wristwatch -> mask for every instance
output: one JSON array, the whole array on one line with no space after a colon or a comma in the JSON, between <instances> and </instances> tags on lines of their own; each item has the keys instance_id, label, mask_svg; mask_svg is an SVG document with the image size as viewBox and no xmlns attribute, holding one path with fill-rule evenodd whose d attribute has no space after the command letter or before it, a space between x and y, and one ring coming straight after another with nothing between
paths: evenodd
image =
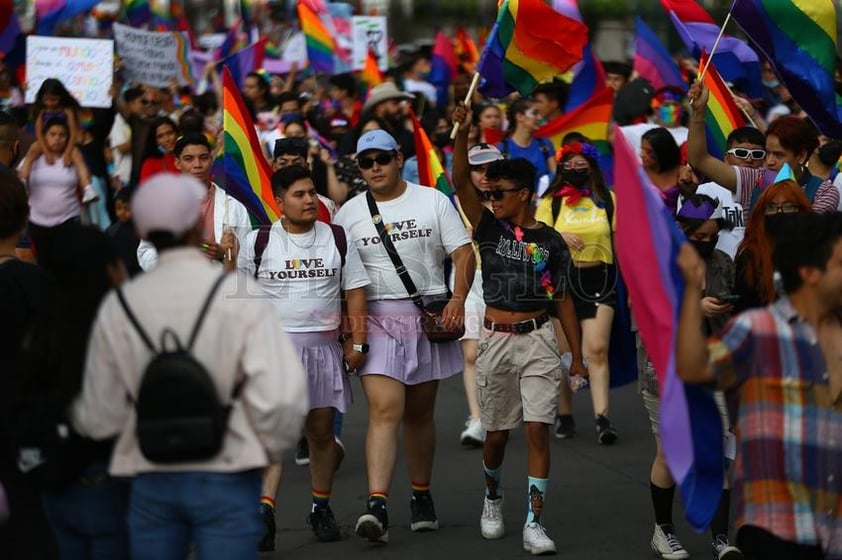
<instances>
[{"instance_id":1,"label":"wristwatch","mask_svg":"<svg viewBox=\"0 0 842 560\"><path fill-rule=\"evenodd\" d=\"M366 342L362 344L354 344L352 345L352 349L361 353L366 354L369 352L369 346Z\"/></svg>"}]
</instances>

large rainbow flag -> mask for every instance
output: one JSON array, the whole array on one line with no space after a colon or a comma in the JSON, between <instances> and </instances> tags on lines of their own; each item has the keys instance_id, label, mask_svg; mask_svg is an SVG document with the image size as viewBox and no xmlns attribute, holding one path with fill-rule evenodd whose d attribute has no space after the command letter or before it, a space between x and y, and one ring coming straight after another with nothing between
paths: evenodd
<instances>
[{"instance_id":1,"label":"large rainbow flag","mask_svg":"<svg viewBox=\"0 0 842 560\"><path fill-rule=\"evenodd\" d=\"M558 13L541 0L503 0L498 10L497 20L485 46L478 70L483 79L478 90L490 97L501 98L516 90L523 95L529 95L537 84L563 74L582 58L582 51L587 39L588 28L582 23Z\"/></svg>"},{"instance_id":2,"label":"large rainbow flag","mask_svg":"<svg viewBox=\"0 0 842 560\"><path fill-rule=\"evenodd\" d=\"M814 121L822 133L832 138L842 138L842 110L834 86L834 76L837 38L835 9L833 0L738 0L731 8L732 17L742 28L752 42L760 48L773 65L794 99Z\"/></svg>"},{"instance_id":3,"label":"large rainbow flag","mask_svg":"<svg viewBox=\"0 0 842 560\"><path fill-rule=\"evenodd\" d=\"M414 112L410 111L414 132L415 151L418 165L419 181L421 185L432 187L444 194L454 202L454 192L451 181L442 165L428 136Z\"/></svg>"},{"instance_id":4,"label":"large rainbow flag","mask_svg":"<svg viewBox=\"0 0 842 560\"><path fill-rule=\"evenodd\" d=\"M298 0L297 11L299 17L301 29L305 36L307 51L311 68L315 72L333 74L335 69L334 52L337 48L334 40L317 13L313 9L308 1Z\"/></svg>"},{"instance_id":5,"label":"large rainbow flag","mask_svg":"<svg viewBox=\"0 0 842 560\"><path fill-rule=\"evenodd\" d=\"M222 165L215 168L221 170L224 176L214 178L228 194L243 204L248 210L255 222L261 225L267 225L277 220L281 213L274 199L271 187L271 178L272 170L263 153L251 116L228 68L223 67L223 116L224 138L223 150L220 156Z\"/></svg>"},{"instance_id":6,"label":"large rainbow flag","mask_svg":"<svg viewBox=\"0 0 842 560\"><path fill-rule=\"evenodd\" d=\"M712 155L720 160L724 157L727 147L727 137L734 130L746 125L745 118L737 106L729 89L715 67L711 64L707 69L704 78L704 83L710 92L705 121L708 151ZM709 58L703 53L700 63L700 68L704 68L708 63Z\"/></svg>"},{"instance_id":7,"label":"large rainbow flag","mask_svg":"<svg viewBox=\"0 0 842 560\"><path fill-rule=\"evenodd\" d=\"M723 429L717 408L710 391L702 387L684 384L676 374L675 349L679 312L684 290L684 282L676 263L679 246L686 240L662 200L659 192L651 183L640 165L638 158L618 126L614 139L617 176L625 178L615 185L617 201L617 228L615 238L617 255L630 296L631 306L642 339L658 378L660 399L661 439L668 466L673 477L681 485L686 519L699 532L709 526L718 505L723 482Z\"/></svg>"}]
</instances>

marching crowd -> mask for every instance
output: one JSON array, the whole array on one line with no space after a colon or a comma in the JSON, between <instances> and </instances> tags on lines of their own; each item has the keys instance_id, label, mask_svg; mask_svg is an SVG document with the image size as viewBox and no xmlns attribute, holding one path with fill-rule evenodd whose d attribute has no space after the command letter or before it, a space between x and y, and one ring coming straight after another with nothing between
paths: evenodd
<instances>
[{"instance_id":1,"label":"marching crowd","mask_svg":"<svg viewBox=\"0 0 842 560\"><path fill-rule=\"evenodd\" d=\"M510 431L524 426L528 449L527 510L522 532L524 550L534 555L556 553L545 515L551 437L570 438L591 429L600 445L612 445L622 436L610 419L609 347L617 309L628 305L615 289L623 265L615 251L616 213L622 211L593 141L576 132L556 144L535 134L541 124L562 114L569 86L560 81L538 85L531 97L437 104L426 75L429 56L415 52L393 77L361 97L355 75L279 79L252 72L241 88L272 172L270 189L283 217L255 229L245 206L214 181L213 162L222 147L221 83L212 65L197 91L122 83L116 72L113 109L81 108L58 79L43 82L32 106L21 106L12 86L0 118L0 297L5 365L0 381L0 549L4 558L186 558L191 546L198 558L248 558L275 548L275 499L282 488L282 453L295 447L297 464L308 464L313 491L309 521L317 541L339 540L340 531L330 505L334 473L343 459L342 417L352 402L349 375L359 376L369 413L365 449L369 499L353 530L369 542L389 542L389 497L401 430L412 487L411 531L439 529L431 488L435 433L433 414L439 381L462 373L469 415L460 442L483 448L477 484L486 483L479 531L486 540L504 537L502 468ZM676 261L687 284L678 327L677 370L683 380L715 390L728 457L719 504L709 528L714 559L842 559L842 371L838 356L842 335L842 227L839 168L842 140L822 137L767 67L764 99L737 101L757 125L732 131L723 161L709 154L705 138L706 88L653 90L621 62L605 63L606 85L616 90L613 135L621 131L640 157L640 166L687 238ZM673 526L674 482L661 448L659 384L646 348L637 337L639 389L657 446L650 477L653 520L652 551L662 559L689 558ZM455 188L459 205L418 179L428 154L417 154L408 108L414 108ZM578 427L571 413L572 394L589 384L594 419ZM452 100L466 98L468 76L453 83ZM734 499L738 520L728 518Z\"/></svg>"}]
</instances>

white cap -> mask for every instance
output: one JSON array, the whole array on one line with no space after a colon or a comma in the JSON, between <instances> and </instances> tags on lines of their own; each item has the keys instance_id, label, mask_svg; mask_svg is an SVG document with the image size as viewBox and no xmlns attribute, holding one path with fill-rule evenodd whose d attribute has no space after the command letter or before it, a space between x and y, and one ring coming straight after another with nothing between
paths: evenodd
<instances>
[{"instance_id":1,"label":"white cap","mask_svg":"<svg viewBox=\"0 0 842 560\"><path fill-rule=\"evenodd\" d=\"M132 215L136 230L141 237L146 238L150 232L158 231L181 235L195 226L199 218L201 203L207 192L207 187L194 177L184 174L160 173L140 185L131 202Z\"/></svg>"}]
</instances>

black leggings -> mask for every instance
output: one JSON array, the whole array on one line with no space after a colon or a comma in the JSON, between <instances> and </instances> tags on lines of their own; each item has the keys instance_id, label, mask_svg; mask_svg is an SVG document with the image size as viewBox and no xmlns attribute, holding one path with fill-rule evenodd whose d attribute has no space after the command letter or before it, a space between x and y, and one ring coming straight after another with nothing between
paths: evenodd
<instances>
[{"instance_id":1,"label":"black leggings","mask_svg":"<svg viewBox=\"0 0 842 560\"><path fill-rule=\"evenodd\" d=\"M820 547L815 545L804 545L781 539L769 532L756 526L746 525L739 530L737 536L737 546L742 552L746 560L823 560L824 556Z\"/></svg>"}]
</instances>

